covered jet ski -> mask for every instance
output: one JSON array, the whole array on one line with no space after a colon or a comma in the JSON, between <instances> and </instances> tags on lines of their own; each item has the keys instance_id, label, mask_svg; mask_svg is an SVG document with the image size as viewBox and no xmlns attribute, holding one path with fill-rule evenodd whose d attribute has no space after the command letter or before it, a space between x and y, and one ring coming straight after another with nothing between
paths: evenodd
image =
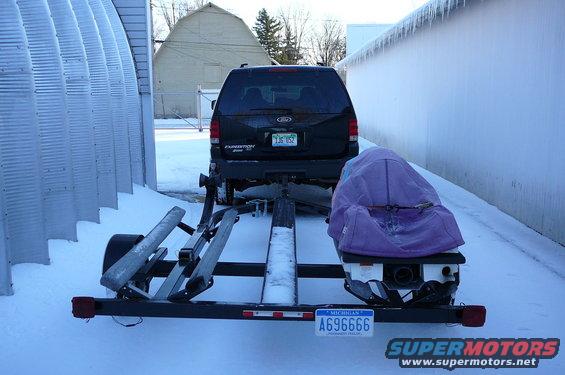
<instances>
[{"instance_id":1,"label":"covered jet ski","mask_svg":"<svg viewBox=\"0 0 565 375\"><path fill-rule=\"evenodd\" d=\"M338 249L342 252L364 256L402 258L422 257L447 251L456 248L464 243L453 214L443 206L435 189L402 158L392 151L384 148L372 147L348 162L343 169L341 179L334 194L328 233L336 242Z\"/></svg>"}]
</instances>

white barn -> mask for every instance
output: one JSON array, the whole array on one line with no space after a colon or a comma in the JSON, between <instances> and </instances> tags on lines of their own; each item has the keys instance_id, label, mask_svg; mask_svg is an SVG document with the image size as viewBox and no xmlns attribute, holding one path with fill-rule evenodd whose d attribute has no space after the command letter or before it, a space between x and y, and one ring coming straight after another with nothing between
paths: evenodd
<instances>
[{"instance_id":1,"label":"white barn","mask_svg":"<svg viewBox=\"0 0 565 375\"><path fill-rule=\"evenodd\" d=\"M242 19L211 3L209 3L180 19L164 41L154 57L155 117L179 116L192 117L196 116L196 92L200 84L203 89L219 89L230 70L244 64L251 66L271 65L271 59Z\"/></svg>"}]
</instances>

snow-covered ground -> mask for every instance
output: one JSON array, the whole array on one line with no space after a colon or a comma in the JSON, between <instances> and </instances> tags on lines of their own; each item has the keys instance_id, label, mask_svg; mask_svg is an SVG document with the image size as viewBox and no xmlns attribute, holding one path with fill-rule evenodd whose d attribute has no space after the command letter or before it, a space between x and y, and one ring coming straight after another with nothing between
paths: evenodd
<instances>
[{"instance_id":1,"label":"snow-covered ground","mask_svg":"<svg viewBox=\"0 0 565 375\"><path fill-rule=\"evenodd\" d=\"M202 192L197 183L198 173L207 173L208 153L208 135L194 130L160 130L156 132L159 188L195 203L178 200L137 186L133 195L119 194L119 210L102 209L100 224L80 222L78 227L79 241L75 243L59 240L49 241L52 265L21 264L13 267L15 296L0 298L0 374L105 374L116 373L158 374L291 373L406 374L423 372L417 370L399 369L397 361L383 358L387 343L393 337L563 337L565 327L562 316L565 309L564 290L565 249L521 224L468 192L422 169L417 168L438 190L445 205L454 212L466 242L463 249L468 262L462 268L462 283L458 295L458 302L486 305L488 312L486 325L482 328L421 324L376 324L374 337L369 339L315 337L313 323L166 319L147 318L135 328L123 328L107 317L97 317L87 322L71 317L70 299L76 295L105 296L105 290L99 284L103 253L106 242L113 233L145 233L175 204L186 209L185 223L194 225L200 216ZM264 261L269 240L270 217L244 215L236 225L221 260ZM322 218L298 215L296 235L299 262L334 263L337 258ZM202 299L219 298L232 301L259 301L263 280L247 278L237 279L216 278L214 287L202 295ZM355 298L343 290L343 282L338 280L299 280L299 302L311 303L336 302L355 302ZM555 359L542 361L535 373L561 373L565 365L563 354L559 354ZM188 237L176 229L164 245L176 250ZM319 199L329 199L326 192L318 190Z\"/></svg>"}]
</instances>

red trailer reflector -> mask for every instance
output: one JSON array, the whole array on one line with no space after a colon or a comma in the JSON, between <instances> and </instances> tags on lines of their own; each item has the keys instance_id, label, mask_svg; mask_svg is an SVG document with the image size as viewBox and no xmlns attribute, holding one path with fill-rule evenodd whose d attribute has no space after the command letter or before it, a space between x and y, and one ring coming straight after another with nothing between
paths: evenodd
<instances>
[{"instance_id":1,"label":"red trailer reflector","mask_svg":"<svg viewBox=\"0 0 565 375\"><path fill-rule=\"evenodd\" d=\"M313 319L314 317L314 313L312 312L303 312L302 317L305 319Z\"/></svg>"},{"instance_id":2,"label":"red trailer reflector","mask_svg":"<svg viewBox=\"0 0 565 375\"><path fill-rule=\"evenodd\" d=\"M71 301L72 305L72 313L74 317L78 318L87 319L95 317L95 299L92 297L84 297L73 297Z\"/></svg>"},{"instance_id":3,"label":"red trailer reflector","mask_svg":"<svg viewBox=\"0 0 565 375\"><path fill-rule=\"evenodd\" d=\"M280 311L274 311L272 314L273 317L276 318L282 318L284 317L284 313Z\"/></svg>"},{"instance_id":4,"label":"red trailer reflector","mask_svg":"<svg viewBox=\"0 0 565 375\"><path fill-rule=\"evenodd\" d=\"M243 317L250 318L254 316L254 312L252 311L245 310L244 312L243 310Z\"/></svg>"},{"instance_id":5,"label":"red trailer reflector","mask_svg":"<svg viewBox=\"0 0 565 375\"><path fill-rule=\"evenodd\" d=\"M486 320L486 308L483 306L464 306L462 313L462 325L466 327L482 327Z\"/></svg>"}]
</instances>

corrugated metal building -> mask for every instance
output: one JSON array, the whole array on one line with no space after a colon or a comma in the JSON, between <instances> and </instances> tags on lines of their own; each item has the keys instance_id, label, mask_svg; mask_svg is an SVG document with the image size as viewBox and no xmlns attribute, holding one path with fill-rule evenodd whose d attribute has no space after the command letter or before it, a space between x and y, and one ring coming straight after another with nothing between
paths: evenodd
<instances>
[{"instance_id":1,"label":"corrugated metal building","mask_svg":"<svg viewBox=\"0 0 565 375\"><path fill-rule=\"evenodd\" d=\"M565 114L565 21L565 3L561 0L433 0L357 52L349 56L337 66L347 71L347 85L356 109L361 135L383 146L392 148L408 159L461 186L555 241L565 244Z\"/></svg>"},{"instance_id":2,"label":"corrugated metal building","mask_svg":"<svg viewBox=\"0 0 565 375\"><path fill-rule=\"evenodd\" d=\"M132 193L132 183L156 187L152 96L150 59L152 55L149 0L5 0L0 14L0 201L0 294L12 294L11 265L24 262L49 263L47 238L76 240L76 224L78 220L98 221L100 206L117 208L117 192Z\"/></svg>"}]
</instances>

